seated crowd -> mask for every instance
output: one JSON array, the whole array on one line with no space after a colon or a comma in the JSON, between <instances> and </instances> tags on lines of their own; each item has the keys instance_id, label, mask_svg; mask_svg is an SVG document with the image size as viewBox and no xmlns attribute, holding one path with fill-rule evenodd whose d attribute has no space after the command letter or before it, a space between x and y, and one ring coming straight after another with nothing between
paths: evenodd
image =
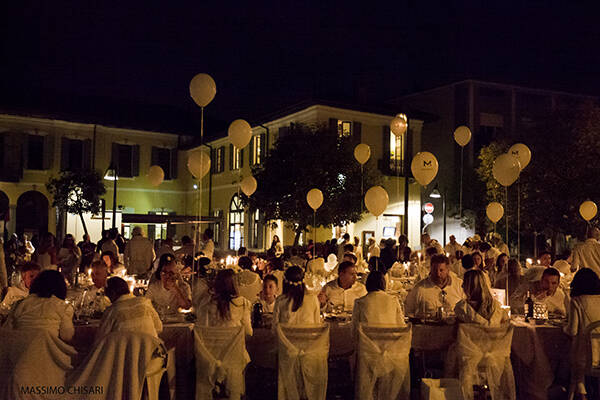
<instances>
[{"instance_id":1,"label":"seated crowd","mask_svg":"<svg viewBox=\"0 0 600 400\"><path fill-rule=\"evenodd\" d=\"M157 337L163 329L162 316L193 307L197 326L243 327L246 335L253 335L251 315L254 307L272 315L272 324L313 325L322 323L321 313L351 313L354 329L358 329L358 324L406 326L405 318L425 320L454 316L458 322L497 327L509 322L509 313L493 296L494 289L506 289L512 312L522 314L528 295L536 302L545 304L549 313L569 318L565 333L574 337L574 354L582 353L581 333L589 323L600 320L600 280L593 270L581 267L575 275L565 260L558 260L552 268L549 255L540 257L540 266L529 267L524 275L518 260L509 258L503 244L472 241L459 245L453 236L445 249L427 235L423 236L424 253L410 251L406 237L400 237L397 246L394 241L370 242L366 261L347 236L341 244L331 242L309 248L305 258L295 251L292 265L285 265L280 241L272 246L272 256L265 264L253 254L242 255L232 268L215 268L212 258L214 244L205 247L211 256L194 260L195 248L188 238L176 253L168 242L159 249L158 257L142 258L139 252L146 248L146 256L150 251L139 230L134 230L136 246L128 247L126 267L120 263L114 252L120 250L109 237L96 260L91 262L91 285L84 287L85 298L76 297L74 302L86 303L102 315L95 343L116 330L142 332ZM74 336L74 306L66 301L70 279L58 270L44 269L32 261L20 266L20 282L6 290L2 304L10 309L3 326L10 329L43 328L68 343ZM389 290L391 270L404 263L411 263L411 271L420 278L405 296ZM120 272L132 268L139 275L151 271L150 282L144 296L135 296ZM574 356L572 382L579 394L585 394L583 382L584 368ZM307 274L331 278L318 290L308 289ZM570 296L566 286L561 284L562 276L570 281ZM332 255L341 262L333 264L324 258ZM212 243L212 232L207 232L204 238ZM368 266L370 273L362 275Z\"/></svg>"}]
</instances>

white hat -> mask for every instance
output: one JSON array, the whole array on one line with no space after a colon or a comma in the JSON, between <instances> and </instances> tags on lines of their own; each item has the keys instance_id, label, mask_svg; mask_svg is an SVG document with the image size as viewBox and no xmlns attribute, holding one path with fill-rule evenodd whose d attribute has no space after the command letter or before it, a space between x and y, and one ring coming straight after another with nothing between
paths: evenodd
<instances>
[{"instance_id":1,"label":"white hat","mask_svg":"<svg viewBox=\"0 0 600 400\"><path fill-rule=\"evenodd\" d=\"M565 260L558 260L553 264L553 268L557 269L563 276L568 275L571 273L571 267L569 263Z\"/></svg>"}]
</instances>

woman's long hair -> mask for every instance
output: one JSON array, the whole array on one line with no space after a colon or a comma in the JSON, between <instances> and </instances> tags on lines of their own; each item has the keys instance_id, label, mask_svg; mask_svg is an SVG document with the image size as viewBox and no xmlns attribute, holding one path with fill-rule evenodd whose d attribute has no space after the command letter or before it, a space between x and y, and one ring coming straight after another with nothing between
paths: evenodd
<instances>
[{"instance_id":1,"label":"woman's long hair","mask_svg":"<svg viewBox=\"0 0 600 400\"><path fill-rule=\"evenodd\" d=\"M571 283L571 290L570 294L572 298L577 297L583 295L596 295L600 294L600 279L596 273L592 270L588 268L581 268L575 275Z\"/></svg>"},{"instance_id":2,"label":"woman's long hair","mask_svg":"<svg viewBox=\"0 0 600 400\"><path fill-rule=\"evenodd\" d=\"M489 320L494 311L494 300L490 293L490 289L485 279L483 271L476 269L471 269L466 272L463 278L463 289L467 297L467 301L475 310L480 315L487 320Z\"/></svg>"},{"instance_id":3,"label":"woman's long hair","mask_svg":"<svg viewBox=\"0 0 600 400\"><path fill-rule=\"evenodd\" d=\"M212 299L216 304L219 316L224 320L231 320L230 304L234 298L238 297L238 291L234 279L234 271L231 269L225 269L218 272L215 278L212 289Z\"/></svg>"},{"instance_id":4,"label":"woman's long hair","mask_svg":"<svg viewBox=\"0 0 600 400\"><path fill-rule=\"evenodd\" d=\"M285 271L283 285L283 294L289 297L292 301L292 311L295 312L302 306L306 287L303 281L304 276L304 272L300 267L296 266L291 266Z\"/></svg>"}]
</instances>

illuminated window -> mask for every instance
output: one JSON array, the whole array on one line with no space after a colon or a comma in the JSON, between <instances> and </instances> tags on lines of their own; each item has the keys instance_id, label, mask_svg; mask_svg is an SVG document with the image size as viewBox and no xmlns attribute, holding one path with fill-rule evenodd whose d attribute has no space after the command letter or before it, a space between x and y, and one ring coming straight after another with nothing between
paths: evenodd
<instances>
[{"instance_id":1,"label":"illuminated window","mask_svg":"<svg viewBox=\"0 0 600 400\"><path fill-rule=\"evenodd\" d=\"M265 135L263 134L253 136L251 144L250 155L250 159L251 165L258 165L262 163L264 159L266 150Z\"/></svg>"},{"instance_id":2,"label":"illuminated window","mask_svg":"<svg viewBox=\"0 0 600 400\"><path fill-rule=\"evenodd\" d=\"M251 219L251 230L250 234L251 240L251 248L262 248L264 244L263 242L263 238L262 217L261 212L257 209L250 213Z\"/></svg>"},{"instance_id":3,"label":"illuminated window","mask_svg":"<svg viewBox=\"0 0 600 400\"><path fill-rule=\"evenodd\" d=\"M238 250L242 246L244 246L244 238L243 234L244 224L244 210L241 202L241 198L237 194L232 197L230 205L229 214L229 248L233 250Z\"/></svg>"},{"instance_id":4,"label":"illuminated window","mask_svg":"<svg viewBox=\"0 0 600 400\"><path fill-rule=\"evenodd\" d=\"M389 142L390 153L389 166L391 171L401 173L403 172L404 150L403 143L404 135L398 136L390 133L390 144Z\"/></svg>"},{"instance_id":5,"label":"illuminated window","mask_svg":"<svg viewBox=\"0 0 600 400\"><path fill-rule=\"evenodd\" d=\"M222 146L213 150L213 159L211 160L211 164L212 172L215 173L220 173L224 171L225 157L225 148L226 147Z\"/></svg>"},{"instance_id":6,"label":"illuminated window","mask_svg":"<svg viewBox=\"0 0 600 400\"><path fill-rule=\"evenodd\" d=\"M230 170L235 170L239 169L243 167L243 149L240 149L236 148L232 145L230 145Z\"/></svg>"},{"instance_id":7,"label":"illuminated window","mask_svg":"<svg viewBox=\"0 0 600 400\"><path fill-rule=\"evenodd\" d=\"M338 134L338 136L343 137L351 137L352 135L352 122L350 121L346 121L338 120L337 128Z\"/></svg>"}]
</instances>

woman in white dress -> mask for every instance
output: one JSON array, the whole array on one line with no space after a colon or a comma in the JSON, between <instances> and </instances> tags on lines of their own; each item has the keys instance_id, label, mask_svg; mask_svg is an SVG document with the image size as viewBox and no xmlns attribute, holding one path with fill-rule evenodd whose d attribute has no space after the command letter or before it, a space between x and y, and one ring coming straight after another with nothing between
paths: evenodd
<instances>
[{"instance_id":1,"label":"woman in white dress","mask_svg":"<svg viewBox=\"0 0 600 400\"><path fill-rule=\"evenodd\" d=\"M273 315L273 327L280 323L294 325L313 325L321 323L320 314L320 305L316 295L308 293L304 281L304 273L301 267L295 266L291 266L285 272L283 283L283 294L276 298Z\"/></svg>"},{"instance_id":2,"label":"woman in white dress","mask_svg":"<svg viewBox=\"0 0 600 400\"><path fill-rule=\"evenodd\" d=\"M73 316L73 307L65 302L67 290L66 284L63 276L60 272L52 270L45 270L38 275L33 282L29 291L29 296L17 302L11 311L5 324L5 327L11 329L43 329L60 338L65 341L70 341L74 335Z\"/></svg>"},{"instance_id":3,"label":"woman in white dress","mask_svg":"<svg viewBox=\"0 0 600 400\"><path fill-rule=\"evenodd\" d=\"M366 282L366 287L368 294L355 300L352 318L353 324L357 330L358 324L363 323L371 325L388 325L405 326L404 315L402 308L397 297L386 293L386 286L385 275L380 271L373 271L368 276Z\"/></svg>"},{"instance_id":4,"label":"woman in white dress","mask_svg":"<svg viewBox=\"0 0 600 400\"><path fill-rule=\"evenodd\" d=\"M503 323L508 321L508 316L499 303L492 297L488 283L484 272L474 268L467 271L464 276L462 287L467 299L460 300L455 306L454 311L459 322L472 323L488 326L499 326Z\"/></svg>"},{"instance_id":5,"label":"woman in white dress","mask_svg":"<svg viewBox=\"0 0 600 400\"><path fill-rule=\"evenodd\" d=\"M191 299L191 290L189 285L183 281L177 267L174 257L167 256L162 258L158 268L154 276L156 280L149 284L145 297L149 299L160 314L172 314L176 313L178 308L188 309L192 306Z\"/></svg>"},{"instance_id":6,"label":"woman in white dress","mask_svg":"<svg viewBox=\"0 0 600 400\"><path fill-rule=\"evenodd\" d=\"M197 316L196 324L200 326L229 327L243 326L247 335L251 336L253 332L251 324L251 303L246 299L239 295L235 282L234 271L231 269L225 269L218 272L208 296L204 296L199 299L200 303L195 305Z\"/></svg>"},{"instance_id":7,"label":"woman in white dress","mask_svg":"<svg viewBox=\"0 0 600 400\"><path fill-rule=\"evenodd\" d=\"M586 362L589 356L587 346L587 340L584 334L586 327L593 322L600 321L600 280L595 272L588 268L582 268L575 275L571 283L571 297L568 315L568 322L564 332L573 338L571 346L571 384L570 393L574 394L576 399L585 399L587 394L584 383ZM599 355L594 353L594 357L597 361Z\"/></svg>"}]
</instances>

